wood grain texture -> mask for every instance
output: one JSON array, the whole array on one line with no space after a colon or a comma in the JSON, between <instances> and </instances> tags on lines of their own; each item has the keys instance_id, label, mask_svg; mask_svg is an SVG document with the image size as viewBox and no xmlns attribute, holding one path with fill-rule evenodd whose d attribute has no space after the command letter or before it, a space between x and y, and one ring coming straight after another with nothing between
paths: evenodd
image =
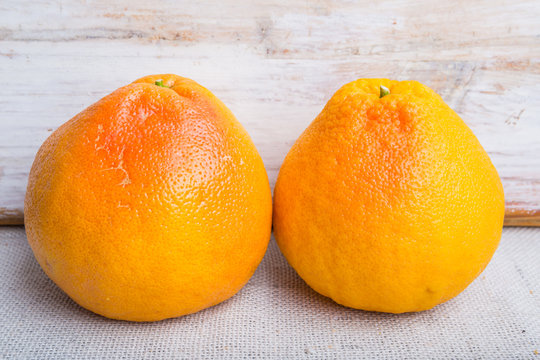
<instances>
[{"instance_id":1,"label":"wood grain texture","mask_svg":"<svg viewBox=\"0 0 540 360\"><path fill-rule=\"evenodd\" d=\"M3 0L0 4L0 75L5 81L0 89L0 223L21 223L27 175L38 147L55 128L103 96L143 75L169 72L192 78L211 90L227 104L250 133L265 162L272 186L285 154L298 136L342 84L363 77L382 77L419 80L437 91L466 121L490 155L503 180L507 202L507 224L540 225L540 30L540 3L536 1L454 1L450 2L416 1L232 1L105 1Z\"/></svg>"}]
</instances>

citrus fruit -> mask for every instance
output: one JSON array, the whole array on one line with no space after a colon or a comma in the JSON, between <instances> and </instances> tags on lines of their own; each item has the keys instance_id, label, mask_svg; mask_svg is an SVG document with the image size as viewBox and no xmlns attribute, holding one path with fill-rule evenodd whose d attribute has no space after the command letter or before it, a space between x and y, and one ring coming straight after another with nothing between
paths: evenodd
<instances>
[{"instance_id":1,"label":"citrus fruit","mask_svg":"<svg viewBox=\"0 0 540 360\"><path fill-rule=\"evenodd\" d=\"M472 132L453 110L431 89L415 81L395 81L384 79L361 79L345 85L334 94L322 111L294 144L281 167L275 188L273 225L278 245L289 263L314 290L345 306L364 310L397 313L427 310L459 294L479 275L489 262L500 240L504 214L503 189L498 175L488 156Z\"/></svg>"},{"instance_id":2,"label":"citrus fruit","mask_svg":"<svg viewBox=\"0 0 540 360\"><path fill-rule=\"evenodd\" d=\"M76 302L85 308L109 318L137 321L153 321L189 314L222 302L237 293L251 276L264 255L270 237L272 204L269 184L263 163L248 134L222 102L209 91L192 80L174 75L156 75L142 78L106 96L58 128L41 146L31 169L25 202L25 223L28 240L37 260L47 275Z\"/></svg>"}]
</instances>

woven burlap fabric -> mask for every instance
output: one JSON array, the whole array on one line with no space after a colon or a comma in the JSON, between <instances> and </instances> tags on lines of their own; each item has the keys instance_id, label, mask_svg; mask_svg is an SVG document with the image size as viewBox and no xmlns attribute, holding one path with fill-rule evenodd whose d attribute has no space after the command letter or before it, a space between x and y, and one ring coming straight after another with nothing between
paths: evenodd
<instances>
[{"instance_id":1,"label":"woven burlap fabric","mask_svg":"<svg viewBox=\"0 0 540 360\"><path fill-rule=\"evenodd\" d=\"M263 358L284 359L290 358L323 359L423 358L510 359L540 359L534 351L540 352L540 229L505 229L500 246L486 271L460 296L429 311L415 314L394 315L365 312L342 307L311 290L286 263L273 240L263 261L249 283L236 296L222 304L189 316L155 323L130 323L106 319L84 310L74 303L45 276L36 262L27 243L23 227L2 227L0 231L0 358L11 359L154 359L207 359L218 358L241 359Z\"/></svg>"}]
</instances>

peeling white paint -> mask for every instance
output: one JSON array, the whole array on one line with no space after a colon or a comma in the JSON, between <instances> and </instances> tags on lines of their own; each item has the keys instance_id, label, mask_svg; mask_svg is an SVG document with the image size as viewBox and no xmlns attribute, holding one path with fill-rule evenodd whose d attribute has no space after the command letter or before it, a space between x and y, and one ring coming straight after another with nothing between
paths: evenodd
<instances>
[{"instance_id":1,"label":"peeling white paint","mask_svg":"<svg viewBox=\"0 0 540 360\"><path fill-rule=\"evenodd\" d=\"M0 210L0 223L21 215L28 172L37 149L52 130L86 107L117 88L145 75L169 72L192 78L211 90L228 105L249 132L266 164L272 186L284 156L297 137L318 113L336 89L345 83L360 77L383 77L418 80L435 89L467 122L491 156L504 182L507 203L510 210L540 211L540 36L540 7L537 1L435 2L424 0L405 2L383 1L266 1L250 3L231 1L214 2L118 1L53 1L3 0L0 13L0 75L4 80L0 92Z\"/></svg>"}]
</instances>

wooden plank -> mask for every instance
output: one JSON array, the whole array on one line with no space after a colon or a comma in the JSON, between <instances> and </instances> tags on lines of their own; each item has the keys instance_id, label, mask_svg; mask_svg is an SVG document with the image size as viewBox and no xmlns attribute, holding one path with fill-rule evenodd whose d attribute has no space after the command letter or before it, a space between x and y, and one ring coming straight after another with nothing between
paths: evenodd
<instances>
[{"instance_id":1,"label":"wooden plank","mask_svg":"<svg viewBox=\"0 0 540 360\"><path fill-rule=\"evenodd\" d=\"M227 104L250 133L264 160L273 186L283 158L297 137L341 85L360 77L383 77L418 80L435 89L468 123L490 155L502 178L507 202L507 224L540 224L537 214L540 209L540 95L540 4L536 1L457 1L441 3L424 0L405 2L383 1L318 1L312 2L267 0L255 3L228 1L179 2L157 1L52 1L4 0L0 5L0 73L6 84L0 88L0 223L22 223L22 208L28 172L37 148L55 128L101 97L143 75L170 72L192 78L210 89Z\"/></svg>"},{"instance_id":2,"label":"wooden plank","mask_svg":"<svg viewBox=\"0 0 540 360\"><path fill-rule=\"evenodd\" d=\"M536 210L529 210L513 209L509 208L511 209L507 209L504 222L505 226L532 226L536 227L540 226L540 211L535 209Z\"/></svg>"}]
</instances>

